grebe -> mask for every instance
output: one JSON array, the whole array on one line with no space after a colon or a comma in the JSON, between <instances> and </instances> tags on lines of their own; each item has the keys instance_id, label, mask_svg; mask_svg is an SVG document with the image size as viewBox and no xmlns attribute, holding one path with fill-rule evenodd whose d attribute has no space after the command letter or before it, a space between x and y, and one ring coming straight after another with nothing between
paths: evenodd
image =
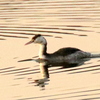
<instances>
[{"instance_id":1,"label":"grebe","mask_svg":"<svg viewBox=\"0 0 100 100\"><path fill-rule=\"evenodd\" d=\"M40 63L40 69L43 77L45 78L49 78L48 67L53 66L63 66L65 68L78 66L84 64L85 60L86 61L91 59L89 58L100 57L100 54L92 54L88 52L83 51L79 49L70 47L64 48L62 48L55 52L50 54L46 52L47 50L47 42L46 40L42 35L38 34L36 35L27 43L25 44L27 45L34 42L35 43L41 44L40 45L39 55Z\"/></svg>"}]
</instances>

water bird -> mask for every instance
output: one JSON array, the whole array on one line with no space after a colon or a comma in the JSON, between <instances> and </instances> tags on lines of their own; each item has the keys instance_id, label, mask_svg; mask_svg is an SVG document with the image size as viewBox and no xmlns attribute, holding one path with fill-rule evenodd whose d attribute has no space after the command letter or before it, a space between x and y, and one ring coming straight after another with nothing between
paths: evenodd
<instances>
[{"instance_id":1,"label":"water bird","mask_svg":"<svg viewBox=\"0 0 100 100\"><path fill-rule=\"evenodd\" d=\"M49 78L48 68L50 67L57 66L63 66L61 67L66 68L78 66L84 64L84 62L85 62L91 59L91 58L95 58L100 57L100 54L91 54L93 53L83 51L77 48L71 47L69 47L61 48L53 53L47 53L47 40L40 34L36 34L38 35L33 36L31 40L31 41L28 42L24 45L32 44L30 43L35 43L40 45L39 55L40 65L40 71L42 75L43 78ZM36 82L38 82L37 80Z\"/></svg>"}]
</instances>

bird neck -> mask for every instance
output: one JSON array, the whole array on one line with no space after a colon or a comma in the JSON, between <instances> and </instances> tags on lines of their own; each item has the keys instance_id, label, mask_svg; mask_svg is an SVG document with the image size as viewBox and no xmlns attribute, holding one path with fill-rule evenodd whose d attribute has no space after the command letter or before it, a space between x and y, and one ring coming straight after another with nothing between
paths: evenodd
<instances>
[{"instance_id":1,"label":"bird neck","mask_svg":"<svg viewBox=\"0 0 100 100\"><path fill-rule=\"evenodd\" d=\"M46 54L47 48L47 44L41 44L40 47L39 54L39 58L44 58L42 57Z\"/></svg>"}]
</instances>

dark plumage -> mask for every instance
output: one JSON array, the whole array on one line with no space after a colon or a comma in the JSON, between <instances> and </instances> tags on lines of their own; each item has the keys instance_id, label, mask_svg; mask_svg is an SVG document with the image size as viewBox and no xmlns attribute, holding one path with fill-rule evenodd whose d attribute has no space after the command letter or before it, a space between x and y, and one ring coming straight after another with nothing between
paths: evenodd
<instances>
[{"instance_id":1,"label":"dark plumage","mask_svg":"<svg viewBox=\"0 0 100 100\"><path fill-rule=\"evenodd\" d=\"M69 47L65 48L62 48L52 54L62 56L67 56L78 51L82 51L80 49Z\"/></svg>"},{"instance_id":2,"label":"dark plumage","mask_svg":"<svg viewBox=\"0 0 100 100\"><path fill-rule=\"evenodd\" d=\"M42 35L38 34L36 35L32 38L34 40Z\"/></svg>"}]
</instances>

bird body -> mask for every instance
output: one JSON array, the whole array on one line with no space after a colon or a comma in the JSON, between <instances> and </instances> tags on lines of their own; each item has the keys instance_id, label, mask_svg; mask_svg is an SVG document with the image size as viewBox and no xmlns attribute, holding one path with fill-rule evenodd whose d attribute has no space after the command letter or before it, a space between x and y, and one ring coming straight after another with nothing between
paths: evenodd
<instances>
[{"instance_id":1,"label":"bird body","mask_svg":"<svg viewBox=\"0 0 100 100\"><path fill-rule=\"evenodd\" d=\"M46 60L48 65L55 66L60 66L69 67L67 66L71 67L72 64L72 67L75 66L79 65L83 62L81 61L85 61L83 59L87 57L90 57L92 55L90 53L82 51L82 50L75 48L67 47L69 48L62 48L55 52L51 54L45 54L45 57L44 57Z\"/></svg>"},{"instance_id":2,"label":"bird body","mask_svg":"<svg viewBox=\"0 0 100 100\"><path fill-rule=\"evenodd\" d=\"M59 66L63 66L65 68L78 66L84 64L84 62L91 59L92 58L96 57L100 57L100 54L92 54L88 52L83 51L77 48L70 47L64 48L62 48L58 50L53 53L50 53L52 54L46 52L47 50L47 42L46 40L42 35L38 34L39 35L35 35L30 42L26 43L26 45L34 42L35 43L39 44L40 46L39 54L40 64L40 68L42 76L45 78L47 77L47 78L49 77L48 68L48 67Z\"/></svg>"}]
</instances>

